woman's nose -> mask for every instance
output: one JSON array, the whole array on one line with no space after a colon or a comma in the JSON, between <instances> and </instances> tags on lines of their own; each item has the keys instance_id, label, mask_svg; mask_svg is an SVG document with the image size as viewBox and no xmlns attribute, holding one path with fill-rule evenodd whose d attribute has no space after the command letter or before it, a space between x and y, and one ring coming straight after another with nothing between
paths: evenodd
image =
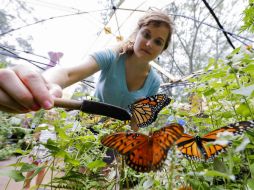
<instances>
[{"instance_id":1,"label":"woman's nose","mask_svg":"<svg viewBox=\"0 0 254 190\"><path fill-rule=\"evenodd\" d=\"M152 47L152 41L150 40L149 39L146 43L147 48L148 47Z\"/></svg>"}]
</instances>

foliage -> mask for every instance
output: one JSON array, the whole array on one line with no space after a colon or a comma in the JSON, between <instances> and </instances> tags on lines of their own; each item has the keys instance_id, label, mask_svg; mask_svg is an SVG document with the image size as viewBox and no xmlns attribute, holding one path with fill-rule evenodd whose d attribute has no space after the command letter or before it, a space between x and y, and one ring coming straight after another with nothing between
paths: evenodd
<instances>
[{"instance_id":1,"label":"foliage","mask_svg":"<svg viewBox=\"0 0 254 190\"><path fill-rule=\"evenodd\" d=\"M249 120L253 120L254 117L253 112L254 108L253 95L253 89L248 87L253 86L254 82L253 69L254 58L253 51L244 47L235 49L230 55L228 55L226 60L221 60L217 62L213 59L211 59L203 74L190 80L194 85L188 90L189 94L195 94L202 103L192 102L192 109L187 109L179 108L174 110L176 117L184 118L187 123L187 129L188 133L200 134L204 134L212 130L238 121ZM183 160L178 163L182 166L184 170L179 172L179 176L183 172L185 173L184 178L185 183L190 184L195 189L245 189L252 183L253 177L251 173L253 161L252 150L254 143L253 132L248 132L245 138L239 138L233 140L232 149L229 149L227 153L221 155L211 163L203 163L187 162ZM249 137L250 143L239 151L236 149L246 140L244 139Z\"/></svg>"},{"instance_id":2,"label":"foliage","mask_svg":"<svg viewBox=\"0 0 254 190\"><path fill-rule=\"evenodd\" d=\"M254 2L253 0L249 0L249 2L248 7L244 10L243 14L244 12L244 19L243 17L244 24L241 28L242 31L248 30L253 33L254 33L254 24L253 26L254 20Z\"/></svg>"},{"instance_id":3,"label":"foliage","mask_svg":"<svg viewBox=\"0 0 254 190\"><path fill-rule=\"evenodd\" d=\"M119 131L125 131L131 128L123 122L103 117L94 116L74 111L66 111L62 109L55 109L48 111L40 111L35 114L28 114L24 117L30 119L27 126L38 126L34 132L48 129L50 126L54 126L57 137L56 141L50 139L42 145L49 149L53 158L48 166L36 166L28 167L29 164L22 162L15 164L16 169L9 172L7 175L17 181L24 181L26 172L34 169L36 172L33 177L44 167L51 172L52 179L50 183L44 184L41 186L66 189L111 189L115 187L131 189L172 189L176 188L203 189L247 189L253 186L254 160L253 154L254 140L254 131L250 131L238 138L231 139L233 142L231 148L228 148L226 153L221 154L212 162L197 162L186 160L174 147L169 153L162 170L148 173L137 173L124 164L124 159L118 154L116 160L109 164L105 164L106 148L101 145L100 140L103 135ZM191 103L186 107L182 107L176 99L168 108L161 111L157 120L150 127L141 129L140 132L147 133L152 128L157 128L164 126L169 116L173 116L185 120L186 124L185 129L188 133L203 134L228 124L243 120L250 120L254 118L253 115L254 106L252 90L245 90L254 84L253 68L254 62L253 51L245 48L237 48L224 60L215 61L212 58L206 68L206 72L195 78L189 79L192 84L191 88L186 89L187 94L191 94L190 99ZM12 122L6 120L2 133L8 136L10 127L8 125L12 124L25 125L12 118ZM29 154L29 149L15 151L25 156ZM36 145L41 142L30 141L29 144ZM42 126L39 124L47 124Z\"/></svg>"},{"instance_id":4,"label":"foliage","mask_svg":"<svg viewBox=\"0 0 254 190\"><path fill-rule=\"evenodd\" d=\"M0 125L0 160L4 160L7 159L14 154L15 154L15 150L19 148L23 149L27 147L26 142L26 140L30 138L31 134L30 135L31 131L30 129L26 129L24 123L21 127L22 122L22 118L8 114L0 112L0 118L1 116Z\"/></svg>"}]
</instances>

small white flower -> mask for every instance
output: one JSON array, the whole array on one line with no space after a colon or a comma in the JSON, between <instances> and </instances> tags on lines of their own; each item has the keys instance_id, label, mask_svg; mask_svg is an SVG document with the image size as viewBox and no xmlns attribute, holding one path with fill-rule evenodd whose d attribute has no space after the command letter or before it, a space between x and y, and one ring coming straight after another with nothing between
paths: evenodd
<instances>
[{"instance_id":1,"label":"small white flower","mask_svg":"<svg viewBox=\"0 0 254 190\"><path fill-rule=\"evenodd\" d=\"M250 141L248 137L245 137L241 143L235 150L235 152L239 152L244 150L246 146L250 143Z\"/></svg>"}]
</instances>

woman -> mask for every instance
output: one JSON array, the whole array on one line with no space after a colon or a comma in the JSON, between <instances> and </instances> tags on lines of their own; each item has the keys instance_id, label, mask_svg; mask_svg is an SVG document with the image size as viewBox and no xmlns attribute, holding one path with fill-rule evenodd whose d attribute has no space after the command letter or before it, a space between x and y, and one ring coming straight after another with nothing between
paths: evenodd
<instances>
[{"instance_id":1,"label":"woman","mask_svg":"<svg viewBox=\"0 0 254 190\"><path fill-rule=\"evenodd\" d=\"M153 95L157 93L160 84L159 77L154 70L149 64L149 61L153 60L167 48L171 38L172 32L172 24L170 18L165 14L159 11L151 11L144 15L138 22L138 26L127 42L114 49L109 49L90 55L82 64L66 68L60 67L53 68L46 71L42 75L22 66L18 66L10 69L0 69L0 110L11 112L21 113L40 110L40 108L49 109L53 107L53 97L61 97L62 93L62 89L91 75L101 70L101 74L97 85L95 95L101 101L125 108L136 100L144 97Z\"/></svg>"}]
</instances>

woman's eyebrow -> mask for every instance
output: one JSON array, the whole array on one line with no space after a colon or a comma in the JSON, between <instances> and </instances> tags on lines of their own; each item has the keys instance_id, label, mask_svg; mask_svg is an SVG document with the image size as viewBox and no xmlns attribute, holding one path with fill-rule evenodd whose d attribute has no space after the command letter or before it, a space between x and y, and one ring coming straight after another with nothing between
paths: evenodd
<instances>
[{"instance_id":1,"label":"woman's eyebrow","mask_svg":"<svg viewBox=\"0 0 254 190\"><path fill-rule=\"evenodd\" d=\"M148 29L143 29L143 31L145 31L149 33L150 33L152 32Z\"/></svg>"},{"instance_id":2,"label":"woman's eyebrow","mask_svg":"<svg viewBox=\"0 0 254 190\"><path fill-rule=\"evenodd\" d=\"M166 41L161 37L159 37L157 38L163 42Z\"/></svg>"},{"instance_id":3,"label":"woman's eyebrow","mask_svg":"<svg viewBox=\"0 0 254 190\"><path fill-rule=\"evenodd\" d=\"M148 29L147 28L143 29L143 31L148 32L150 35L151 33L152 32ZM166 41L161 37L159 36L157 39L161 40L162 42Z\"/></svg>"}]
</instances>

